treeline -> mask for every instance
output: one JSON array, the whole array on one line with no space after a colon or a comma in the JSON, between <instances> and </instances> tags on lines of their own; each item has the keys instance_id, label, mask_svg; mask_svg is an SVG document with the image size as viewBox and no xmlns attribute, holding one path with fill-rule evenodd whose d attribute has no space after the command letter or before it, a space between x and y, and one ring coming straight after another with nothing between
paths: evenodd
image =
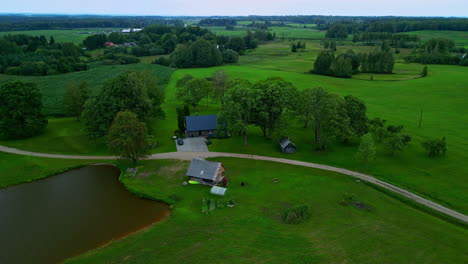
<instances>
[{"instance_id":1,"label":"treeline","mask_svg":"<svg viewBox=\"0 0 468 264\"><path fill-rule=\"evenodd\" d=\"M356 54L353 50L349 50L346 52L335 57L334 53L332 49L326 49L319 53L314 64L314 69L310 71L317 74L328 75L343 78L351 78L353 74L360 72L371 73L392 73L395 61L392 53L388 50L375 50L370 53L362 53Z\"/></svg>"},{"instance_id":2,"label":"treeline","mask_svg":"<svg viewBox=\"0 0 468 264\"><path fill-rule=\"evenodd\" d=\"M34 75L38 76L45 75L50 75L85 70L89 67L81 61L80 56L84 55L82 49L72 43L55 43L53 36L48 40L43 36L15 35L7 35L0 38L0 73L15 75Z\"/></svg>"},{"instance_id":3,"label":"treeline","mask_svg":"<svg viewBox=\"0 0 468 264\"><path fill-rule=\"evenodd\" d=\"M183 21L172 17L142 16L95 16L87 15L83 16L75 15L32 15L0 15L0 31L14 31L37 30L64 29L87 28L133 28L131 27L139 28L154 24L167 24L183 26Z\"/></svg>"},{"instance_id":4,"label":"treeline","mask_svg":"<svg viewBox=\"0 0 468 264\"><path fill-rule=\"evenodd\" d=\"M349 33L362 32L380 32L395 33L425 30L443 30L464 31L468 31L468 19L464 18L426 18L416 17L414 18L396 18L390 19L380 18L370 18L358 21L346 21L330 22L323 24L318 24L318 28L321 30L329 30L329 38L343 38L345 32Z\"/></svg>"},{"instance_id":5,"label":"treeline","mask_svg":"<svg viewBox=\"0 0 468 264\"><path fill-rule=\"evenodd\" d=\"M415 62L425 64L438 64L457 65L468 66L468 60L467 55L461 55L467 51L463 48L456 48L454 41L446 39L438 38L440 39L431 39L417 46L410 55L404 58L406 62Z\"/></svg>"},{"instance_id":6,"label":"treeline","mask_svg":"<svg viewBox=\"0 0 468 264\"><path fill-rule=\"evenodd\" d=\"M421 40L417 35L403 34L399 34L384 32L364 32L362 33L355 33L353 36L353 43L357 43L360 42L370 46L377 45L387 41L391 47L398 48L413 48Z\"/></svg>"},{"instance_id":7,"label":"treeline","mask_svg":"<svg viewBox=\"0 0 468 264\"><path fill-rule=\"evenodd\" d=\"M198 25L201 26L233 26L237 25L237 21L234 19L225 18L221 18L217 19L207 18L208 19L203 19L198 22Z\"/></svg>"}]
</instances>

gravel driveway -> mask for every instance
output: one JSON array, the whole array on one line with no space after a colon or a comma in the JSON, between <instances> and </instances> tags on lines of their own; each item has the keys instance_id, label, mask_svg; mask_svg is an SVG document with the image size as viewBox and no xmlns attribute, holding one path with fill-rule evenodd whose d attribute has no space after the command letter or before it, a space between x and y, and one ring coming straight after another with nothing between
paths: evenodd
<instances>
[{"instance_id":1,"label":"gravel driveway","mask_svg":"<svg viewBox=\"0 0 468 264\"><path fill-rule=\"evenodd\" d=\"M209 151L207 146L205 142L205 138L203 137L196 137L192 138L189 138L183 139L184 143L184 145L178 145L176 141L175 142L177 149L178 152L207 152Z\"/></svg>"}]
</instances>

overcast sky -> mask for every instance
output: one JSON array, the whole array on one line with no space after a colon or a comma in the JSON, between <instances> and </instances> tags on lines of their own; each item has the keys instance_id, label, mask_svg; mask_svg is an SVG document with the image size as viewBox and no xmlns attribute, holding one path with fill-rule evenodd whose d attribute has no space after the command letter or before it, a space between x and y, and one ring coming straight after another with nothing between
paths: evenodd
<instances>
[{"instance_id":1,"label":"overcast sky","mask_svg":"<svg viewBox=\"0 0 468 264\"><path fill-rule=\"evenodd\" d=\"M380 16L384 15L403 16L468 16L468 0L378 0L255 0L137 0L69 0L5 0L0 4L0 13L55 13L78 14L104 14L127 15L168 15L175 16L180 15L203 16L226 15L349 15Z\"/></svg>"}]
</instances>

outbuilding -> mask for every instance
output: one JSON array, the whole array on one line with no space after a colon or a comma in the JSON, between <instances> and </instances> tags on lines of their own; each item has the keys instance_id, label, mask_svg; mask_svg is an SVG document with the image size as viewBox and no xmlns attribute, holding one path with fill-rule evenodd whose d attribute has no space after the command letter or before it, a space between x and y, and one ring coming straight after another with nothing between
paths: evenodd
<instances>
[{"instance_id":1,"label":"outbuilding","mask_svg":"<svg viewBox=\"0 0 468 264\"><path fill-rule=\"evenodd\" d=\"M215 132L217 127L217 115L203 115L199 116L187 116L185 117L186 125L186 133L187 137L194 137L205 136L205 137Z\"/></svg>"},{"instance_id":2,"label":"outbuilding","mask_svg":"<svg viewBox=\"0 0 468 264\"><path fill-rule=\"evenodd\" d=\"M227 188L215 186L214 185L211 189L210 193L216 195L220 196L224 196L227 190Z\"/></svg>"},{"instance_id":3,"label":"outbuilding","mask_svg":"<svg viewBox=\"0 0 468 264\"><path fill-rule=\"evenodd\" d=\"M199 184L201 184L213 186L218 184L223 181L225 170L225 168L223 164L219 162L214 162L196 158L197 159L192 159L190 166L186 174L189 178L189 181L196 182Z\"/></svg>"},{"instance_id":4,"label":"outbuilding","mask_svg":"<svg viewBox=\"0 0 468 264\"><path fill-rule=\"evenodd\" d=\"M296 145L288 138L282 138L284 139L280 140L279 145L283 153L295 153L296 151Z\"/></svg>"}]
</instances>

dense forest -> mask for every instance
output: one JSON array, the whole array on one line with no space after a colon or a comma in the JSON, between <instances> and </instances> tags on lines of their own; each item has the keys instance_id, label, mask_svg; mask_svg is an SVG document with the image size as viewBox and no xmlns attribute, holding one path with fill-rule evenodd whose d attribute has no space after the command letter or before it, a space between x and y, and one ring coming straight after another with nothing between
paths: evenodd
<instances>
[{"instance_id":1,"label":"dense forest","mask_svg":"<svg viewBox=\"0 0 468 264\"><path fill-rule=\"evenodd\" d=\"M47 40L44 36L12 35L6 35L0 39L0 69L0 73L16 75L50 75L83 70L87 70L87 65L81 61L80 57L83 53L82 49L72 43L55 43L54 39Z\"/></svg>"}]
</instances>

